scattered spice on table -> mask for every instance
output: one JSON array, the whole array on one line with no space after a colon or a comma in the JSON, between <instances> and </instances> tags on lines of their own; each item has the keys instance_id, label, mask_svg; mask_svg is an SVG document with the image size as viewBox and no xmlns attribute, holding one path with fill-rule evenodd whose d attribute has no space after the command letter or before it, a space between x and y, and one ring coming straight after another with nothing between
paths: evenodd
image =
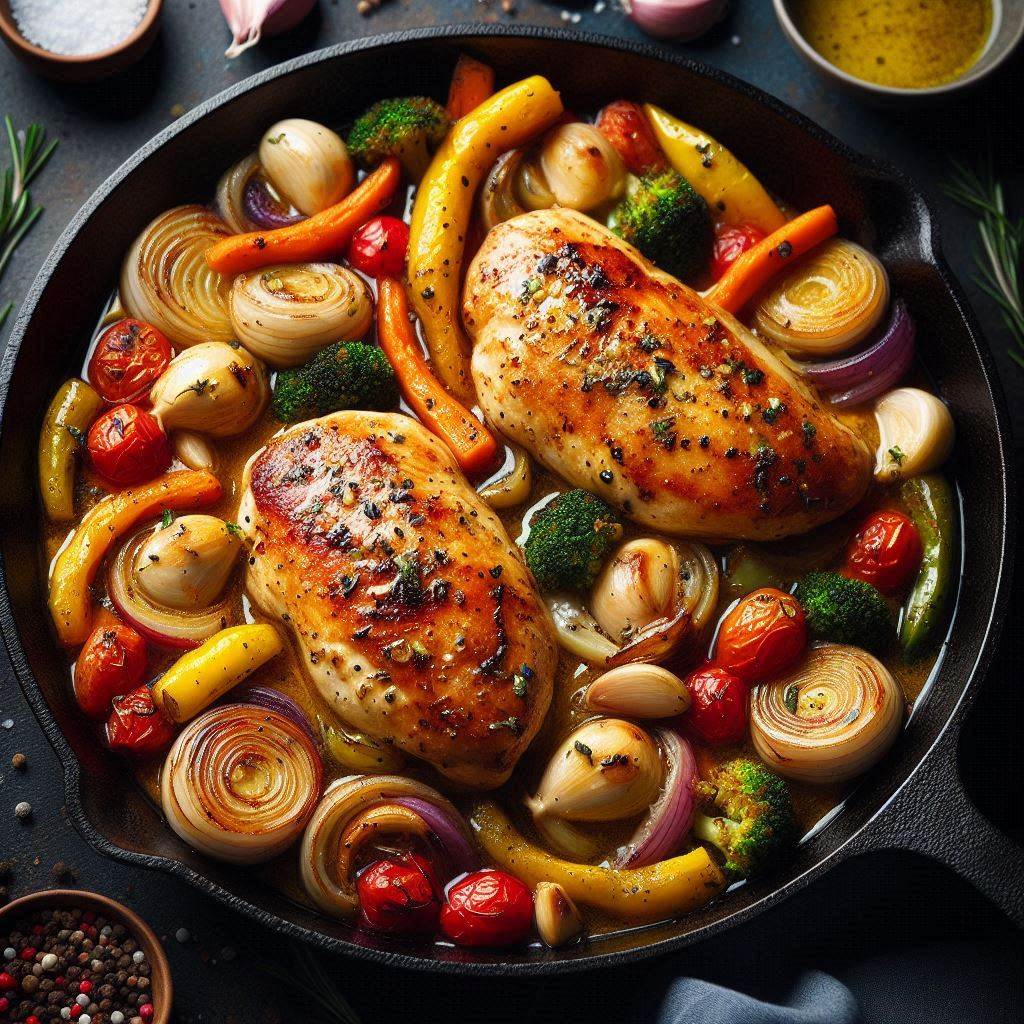
<instances>
[{"instance_id":1,"label":"scattered spice on table","mask_svg":"<svg viewBox=\"0 0 1024 1024\"><path fill-rule=\"evenodd\" d=\"M140 24L149 6L149 0L10 0L11 13L19 31L29 42L52 53L68 56L80 56L98 53L110 49L125 40Z\"/></svg>"},{"instance_id":2,"label":"scattered spice on table","mask_svg":"<svg viewBox=\"0 0 1024 1024\"><path fill-rule=\"evenodd\" d=\"M151 966L135 938L123 926L93 912L79 909L48 910L27 914L15 922L12 932L0 938L2 957L0 964L0 1020L29 1024L149 1024L155 1013L150 986Z\"/></svg>"}]
</instances>

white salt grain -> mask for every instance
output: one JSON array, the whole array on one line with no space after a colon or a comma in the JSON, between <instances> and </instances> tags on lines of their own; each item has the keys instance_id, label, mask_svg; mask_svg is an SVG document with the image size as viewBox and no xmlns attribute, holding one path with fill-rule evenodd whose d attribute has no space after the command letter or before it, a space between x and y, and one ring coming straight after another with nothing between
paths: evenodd
<instances>
[{"instance_id":1,"label":"white salt grain","mask_svg":"<svg viewBox=\"0 0 1024 1024\"><path fill-rule=\"evenodd\" d=\"M107 50L126 39L141 22L149 5L149 0L10 0L11 12L20 33L31 43L55 54L70 56L89 55Z\"/></svg>"}]
</instances>

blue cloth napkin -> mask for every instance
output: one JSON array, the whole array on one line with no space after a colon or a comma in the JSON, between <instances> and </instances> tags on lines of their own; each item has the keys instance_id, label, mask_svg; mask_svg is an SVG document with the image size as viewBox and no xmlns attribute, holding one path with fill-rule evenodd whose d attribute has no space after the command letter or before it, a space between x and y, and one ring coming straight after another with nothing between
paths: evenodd
<instances>
[{"instance_id":1,"label":"blue cloth napkin","mask_svg":"<svg viewBox=\"0 0 1024 1024\"><path fill-rule=\"evenodd\" d=\"M785 1005L767 1003L744 994L709 982L690 978L678 978L670 984L658 1013L657 1024L858 1024L860 1017L854 997L846 987L832 976L818 971L808 971L801 976L789 994Z\"/></svg>"}]
</instances>

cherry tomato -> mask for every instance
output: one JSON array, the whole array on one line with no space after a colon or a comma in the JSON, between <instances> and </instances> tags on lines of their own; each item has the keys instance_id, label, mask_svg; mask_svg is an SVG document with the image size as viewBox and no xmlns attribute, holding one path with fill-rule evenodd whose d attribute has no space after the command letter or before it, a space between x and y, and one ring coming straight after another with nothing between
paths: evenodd
<instances>
[{"instance_id":1,"label":"cherry tomato","mask_svg":"<svg viewBox=\"0 0 1024 1024\"><path fill-rule=\"evenodd\" d=\"M749 683L774 677L792 667L802 655L807 645L806 619L804 609L792 595L773 588L762 588L744 597L723 621L718 635L713 662Z\"/></svg>"},{"instance_id":2,"label":"cherry tomato","mask_svg":"<svg viewBox=\"0 0 1024 1024\"><path fill-rule=\"evenodd\" d=\"M722 225L717 228L710 268L713 279L718 280L741 254L751 248L766 236L758 229L748 225L738 226Z\"/></svg>"},{"instance_id":3,"label":"cherry tomato","mask_svg":"<svg viewBox=\"0 0 1024 1024\"><path fill-rule=\"evenodd\" d=\"M167 437L156 418L149 413L133 405L119 405L107 411L94 422L88 433L87 446L93 465L100 474L113 483L125 486L140 483L158 476L170 466L172 455Z\"/></svg>"},{"instance_id":4,"label":"cherry tomato","mask_svg":"<svg viewBox=\"0 0 1024 1024\"><path fill-rule=\"evenodd\" d=\"M875 513L868 518L851 540L847 550L843 574L872 584L883 593L892 594L902 589L920 566L923 550L918 530L907 516L897 510L884 510Z\"/></svg>"},{"instance_id":5,"label":"cherry tomato","mask_svg":"<svg viewBox=\"0 0 1024 1024\"><path fill-rule=\"evenodd\" d=\"M707 665L691 674L685 681L691 696L691 706L683 717L683 724L700 739L711 745L738 743L745 737L747 726L749 691L745 682L725 669L717 666Z\"/></svg>"},{"instance_id":6,"label":"cherry tomato","mask_svg":"<svg viewBox=\"0 0 1024 1024\"><path fill-rule=\"evenodd\" d=\"M127 317L110 326L101 336L89 361L87 374L90 382L103 398L112 405L142 401L147 398L150 388L166 369L173 356L172 345L158 329L143 321Z\"/></svg>"},{"instance_id":7,"label":"cherry tomato","mask_svg":"<svg viewBox=\"0 0 1024 1024\"><path fill-rule=\"evenodd\" d=\"M666 166L666 159L643 111L636 103L620 100L607 105L598 115L596 127L617 152L628 170L633 174L642 175Z\"/></svg>"},{"instance_id":8,"label":"cherry tomato","mask_svg":"<svg viewBox=\"0 0 1024 1024\"><path fill-rule=\"evenodd\" d=\"M106 724L106 740L111 750L136 758L148 758L165 750L175 737L175 727L155 705L148 687L144 685L131 692L114 699L111 712Z\"/></svg>"},{"instance_id":9,"label":"cherry tomato","mask_svg":"<svg viewBox=\"0 0 1024 1024\"><path fill-rule=\"evenodd\" d=\"M441 906L438 886L432 865L425 858L413 853L405 853L400 858L380 860L371 865L358 876L357 885L361 915L365 926L386 934L404 935L432 934L436 929Z\"/></svg>"},{"instance_id":10,"label":"cherry tomato","mask_svg":"<svg viewBox=\"0 0 1024 1024\"><path fill-rule=\"evenodd\" d=\"M357 230L351 240L347 255L348 260L354 269L373 277L400 277L403 273L410 232L409 226L397 217L379 216L370 220Z\"/></svg>"},{"instance_id":11,"label":"cherry tomato","mask_svg":"<svg viewBox=\"0 0 1024 1024\"><path fill-rule=\"evenodd\" d=\"M88 717L103 718L110 712L112 700L138 687L144 677L147 664L146 642L135 630L121 623L98 626L88 637L76 662L73 686L75 697L80 708Z\"/></svg>"},{"instance_id":12,"label":"cherry tomato","mask_svg":"<svg viewBox=\"0 0 1024 1024\"><path fill-rule=\"evenodd\" d=\"M523 940L530 930L533 918L533 899L530 889L518 879L502 871L489 869L473 872L451 886L447 894L447 900L441 911L440 924L442 933L458 945L469 947L495 947L512 945Z\"/></svg>"}]
</instances>

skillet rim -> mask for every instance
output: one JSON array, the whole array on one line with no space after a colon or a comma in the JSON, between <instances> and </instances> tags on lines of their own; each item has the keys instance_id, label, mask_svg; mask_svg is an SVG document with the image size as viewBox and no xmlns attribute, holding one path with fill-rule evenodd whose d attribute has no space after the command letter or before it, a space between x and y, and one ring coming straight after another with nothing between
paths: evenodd
<instances>
[{"instance_id":1,"label":"skillet rim","mask_svg":"<svg viewBox=\"0 0 1024 1024\"><path fill-rule=\"evenodd\" d=\"M65 797L71 821L93 848L115 860L170 874L274 931L336 953L388 966L453 975L528 977L579 973L653 958L683 948L735 926L785 900L849 856L871 848L863 842L888 807L901 796L927 761L952 741L954 749L959 726L991 663L1010 599L1011 563L1018 528L1009 511L1014 472L1008 453L1009 417L992 354L960 285L943 257L938 222L924 194L902 171L882 161L862 155L798 111L768 93L724 71L678 53L662 45L548 26L458 23L399 30L351 40L306 53L252 75L214 95L159 132L122 163L76 212L51 249L19 309L0 366L0 438L6 426L6 402L21 343L52 273L74 243L81 228L103 202L158 150L234 99L305 68L355 53L438 39L506 38L543 40L612 50L661 62L708 79L771 110L863 172L899 184L928 221L920 259L934 270L957 309L979 362L989 407L994 415L1003 512L1000 521L1001 548L994 594L972 665L933 740L882 805L838 845L798 875L758 899L711 922L643 946L566 959L549 950L541 960L516 962L440 960L408 953L370 948L297 925L229 890L187 864L171 858L127 850L106 839L87 818L80 796L81 768L28 665L16 626L2 549L0 553L0 627L19 685L63 766Z\"/></svg>"}]
</instances>

